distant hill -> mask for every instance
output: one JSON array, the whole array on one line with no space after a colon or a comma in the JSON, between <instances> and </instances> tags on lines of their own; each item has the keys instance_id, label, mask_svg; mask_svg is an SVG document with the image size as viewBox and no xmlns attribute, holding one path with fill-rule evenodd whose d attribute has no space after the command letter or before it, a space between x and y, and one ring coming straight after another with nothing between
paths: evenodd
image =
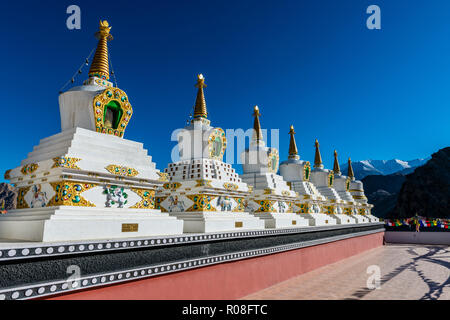
<instances>
[{"instance_id":1,"label":"distant hill","mask_svg":"<svg viewBox=\"0 0 450 320\"><path fill-rule=\"evenodd\" d=\"M433 154L430 160L424 165L418 168L412 173L406 176L403 184L398 194L396 203L393 209L386 215L391 218L414 216L416 213L421 216L437 218L450 218L450 147L446 147Z\"/></svg>"},{"instance_id":2,"label":"distant hill","mask_svg":"<svg viewBox=\"0 0 450 320\"><path fill-rule=\"evenodd\" d=\"M390 175L372 175L365 177L362 181L364 185L364 189L369 203L373 204L372 214L378 217L383 218L395 207L398 195L406 178L401 172Z\"/></svg>"},{"instance_id":3,"label":"distant hill","mask_svg":"<svg viewBox=\"0 0 450 320\"><path fill-rule=\"evenodd\" d=\"M402 172L402 174L408 174L414 171L414 169L425 164L430 158L429 157L425 159L418 159L407 161L400 160L396 159L390 160L368 160L358 161L352 162L352 166L356 179L360 180L370 175L390 175L398 172ZM341 164L341 171L346 175L348 168L348 164Z\"/></svg>"}]
</instances>

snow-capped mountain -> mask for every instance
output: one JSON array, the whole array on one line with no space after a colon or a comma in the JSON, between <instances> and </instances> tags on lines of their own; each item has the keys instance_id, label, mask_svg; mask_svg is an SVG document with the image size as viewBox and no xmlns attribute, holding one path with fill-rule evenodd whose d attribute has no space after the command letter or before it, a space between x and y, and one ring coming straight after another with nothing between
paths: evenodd
<instances>
[{"instance_id":1,"label":"snow-capped mountain","mask_svg":"<svg viewBox=\"0 0 450 320\"><path fill-rule=\"evenodd\" d=\"M396 159L390 160L367 160L352 162L352 166L355 174L356 179L360 180L369 175L389 175L395 173L408 174L414 171L414 169L423 165L432 157L430 157L423 159L418 159L407 161L400 160ZM341 170L343 174L347 174L348 165L346 163L341 165Z\"/></svg>"}]
</instances>

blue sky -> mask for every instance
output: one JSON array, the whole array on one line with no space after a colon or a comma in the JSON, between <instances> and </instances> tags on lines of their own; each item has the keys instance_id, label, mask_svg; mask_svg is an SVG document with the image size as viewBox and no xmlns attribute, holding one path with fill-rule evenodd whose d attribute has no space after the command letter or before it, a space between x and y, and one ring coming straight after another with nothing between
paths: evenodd
<instances>
[{"instance_id":1,"label":"blue sky","mask_svg":"<svg viewBox=\"0 0 450 320\"><path fill-rule=\"evenodd\" d=\"M261 0L221 1L131 1L124 2L62 1L26 1L5 3L0 14L0 35L3 43L0 53L2 75L0 79L5 117L0 167L2 171L18 166L39 140L60 131L58 92L96 45L93 33L97 31L100 17L111 22L114 39L110 44L110 52L120 88L126 91L133 106L134 114L124 138L143 142L160 170L167 166L174 142L170 142L172 130L184 126L194 103L196 74L203 73L207 79L206 98L211 124L224 128L249 128L252 124L252 106L260 105L263 128L280 129L280 160L287 158L289 125L295 125L297 144L302 158L312 161L314 154L314 139L319 139L325 167L332 167L333 150L337 149L342 163L350 155L353 160L398 158L406 160L427 156L450 143L450 1L353 0L333 1L265 1ZM382 30L367 30L365 9L373 3L381 7ZM66 25L66 7L75 3L81 7L81 30L67 30ZM87 77L85 73L77 78L76 85Z\"/></svg>"}]
</instances>

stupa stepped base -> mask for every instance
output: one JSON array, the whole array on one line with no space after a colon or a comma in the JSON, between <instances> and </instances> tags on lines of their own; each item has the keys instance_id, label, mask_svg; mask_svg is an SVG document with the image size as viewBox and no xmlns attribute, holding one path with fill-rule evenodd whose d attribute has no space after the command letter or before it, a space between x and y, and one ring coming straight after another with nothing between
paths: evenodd
<instances>
[{"instance_id":1,"label":"stupa stepped base","mask_svg":"<svg viewBox=\"0 0 450 320\"><path fill-rule=\"evenodd\" d=\"M357 222L355 218L349 215L343 214L333 214L333 215L336 219L338 224L356 224Z\"/></svg>"},{"instance_id":2,"label":"stupa stepped base","mask_svg":"<svg viewBox=\"0 0 450 320\"><path fill-rule=\"evenodd\" d=\"M363 217L366 217L369 221L370 222L380 222L380 219L372 215L366 215Z\"/></svg>"},{"instance_id":3,"label":"stupa stepped base","mask_svg":"<svg viewBox=\"0 0 450 320\"><path fill-rule=\"evenodd\" d=\"M316 188L319 192L319 193L327 198L327 199L332 200L341 200L341 198L339 196L339 195L335 189L328 187L320 186L316 186Z\"/></svg>"},{"instance_id":4,"label":"stupa stepped base","mask_svg":"<svg viewBox=\"0 0 450 320\"><path fill-rule=\"evenodd\" d=\"M310 226L323 226L334 225L338 224L336 219L334 216L336 215L331 215L320 213L315 213L303 214L303 213L299 215L309 220L310 224Z\"/></svg>"},{"instance_id":5,"label":"stupa stepped base","mask_svg":"<svg viewBox=\"0 0 450 320\"><path fill-rule=\"evenodd\" d=\"M265 228L264 221L246 212L229 212L231 213L223 212L171 212L170 215L183 221L183 232L188 233L217 232L241 230L261 230Z\"/></svg>"},{"instance_id":6,"label":"stupa stepped base","mask_svg":"<svg viewBox=\"0 0 450 320\"><path fill-rule=\"evenodd\" d=\"M285 228L302 227L306 227L310 225L309 220L298 215L294 213L285 213L267 212L262 213L253 213L254 216L259 218L265 222L265 228Z\"/></svg>"},{"instance_id":7,"label":"stupa stepped base","mask_svg":"<svg viewBox=\"0 0 450 320\"><path fill-rule=\"evenodd\" d=\"M352 217L357 221L355 222L359 224L364 223L369 223L371 222L369 218L367 216L359 215L351 215L351 217Z\"/></svg>"},{"instance_id":8,"label":"stupa stepped base","mask_svg":"<svg viewBox=\"0 0 450 320\"><path fill-rule=\"evenodd\" d=\"M5 215L0 216L0 238L7 239L46 242L123 238L183 234L183 222L171 217L166 213L162 213L158 210L144 209L110 208L96 208L80 207L60 206L56 207L12 210Z\"/></svg>"}]
</instances>

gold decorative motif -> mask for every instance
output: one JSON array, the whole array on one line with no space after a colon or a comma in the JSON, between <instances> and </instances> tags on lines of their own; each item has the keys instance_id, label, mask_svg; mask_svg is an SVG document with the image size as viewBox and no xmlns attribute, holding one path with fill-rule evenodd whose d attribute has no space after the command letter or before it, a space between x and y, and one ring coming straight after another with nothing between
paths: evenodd
<instances>
[{"instance_id":1,"label":"gold decorative motif","mask_svg":"<svg viewBox=\"0 0 450 320\"><path fill-rule=\"evenodd\" d=\"M330 214L334 214L336 213L335 208L334 206L323 206L324 211L326 211L323 213Z\"/></svg>"},{"instance_id":2,"label":"gold decorative motif","mask_svg":"<svg viewBox=\"0 0 450 320\"><path fill-rule=\"evenodd\" d=\"M230 191L236 191L239 187L238 185L231 183L225 183L224 182L223 187L226 189Z\"/></svg>"},{"instance_id":3,"label":"gold decorative motif","mask_svg":"<svg viewBox=\"0 0 450 320\"><path fill-rule=\"evenodd\" d=\"M248 192L252 193L254 189L253 186L249 185L248 186Z\"/></svg>"},{"instance_id":4,"label":"gold decorative motif","mask_svg":"<svg viewBox=\"0 0 450 320\"><path fill-rule=\"evenodd\" d=\"M271 200L256 200L258 201L254 201L259 205L259 208L255 211L258 212L272 212L276 211L273 206L276 202L277 201Z\"/></svg>"},{"instance_id":5,"label":"gold decorative motif","mask_svg":"<svg viewBox=\"0 0 450 320\"><path fill-rule=\"evenodd\" d=\"M289 206L288 207L286 211L288 213L293 213L294 211L294 204L291 202L287 202L285 203Z\"/></svg>"},{"instance_id":6,"label":"gold decorative motif","mask_svg":"<svg viewBox=\"0 0 450 320\"><path fill-rule=\"evenodd\" d=\"M4 179L6 180L10 180L11 179L10 174L12 170L13 169L10 169L6 171L4 175Z\"/></svg>"},{"instance_id":7,"label":"gold decorative motif","mask_svg":"<svg viewBox=\"0 0 450 320\"><path fill-rule=\"evenodd\" d=\"M60 157L53 158L54 164L53 162L52 168L58 168L58 167L74 169L80 170L80 168L75 164L81 160L82 159L78 158L64 157L62 156Z\"/></svg>"},{"instance_id":8,"label":"gold decorative motif","mask_svg":"<svg viewBox=\"0 0 450 320\"><path fill-rule=\"evenodd\" d=\"M367 200L367 199L363 194L362 196L358 195L355 195L351 196L355 199L360 200Z\"/></svg>"},{"instance_id":9,"label":"gold decorative motif","mask_svg":"<svg viewBox=\"0 0 450 320\"><path fill-rule=\"evenodd\" d=\"M157 172L157 173L159 176L158 182L159 181L160 181L164 182L169 181L168 174L166 173L161 172Z\"/></svg>"},{"instance_id":10,"label":"gold decorative motif","mask_svg":"<svg viewBox=\"0 0 450 320\"><path fill-rule=\"evenodd\" d=\"M232 211L235 212L243 212L245 211L245 207L244 202L245 202L244 198L232 198L236 201L237 205Z\"/></svg>"},{"instance_id":11,"label":"gold decorative motif","mask_svg":"<svg viewBox=\"0 0 450 320\"><path fill-rule=\"evenodd\" d=\"M194 203L191 207L186 210L188 212L203 211L207 211L211 212L212 211L216 211L216 209L212 206L211 202L217 197L203 194L198 194L196 195L187 195L185 196L194 202Z\"/></svg>"},{"instance_id":12,"label":"gold decorative motif","mask_svg":"<svg viewBox=\"0 0 450 320\"><path fill-rule=\"evenodd\" d=\"M279 157L278 150L274 148L270 148L270 151L268 155L268 168L270 172L275 173L278 171Z\"/></svg>"},{"instance_id":13,"label":"gold decorative motif","mask_svg":"<svg viewBox=\"0 0 450 320\"><path fill-rule=\"evenodd\" d=\"M209 150L209 156L211 159L222 160L227 145L227 141L225 136L225 132L220 128L215 128L208 138Z\"/></svg>"},{"instance_id":14,"label":"gold decorative motif","mask_svg":"<svg viewBox=\"0 0 450 320\"><path fill-rule=\"evenodd\" d=\"M48 207L65 205L66 206L96 207L95 205L87 200L81 196L82 193L92 188L97 186L97 184L80 182L68 181L62 181L58 182L51 182L50 184L55 192L55 194L52 198L47 205Z\"/></svg>"},{"instance_id":15,"label":"gold decorative motif","mask_svg":"<svg viewBox=\"0 0 450 320\"><path fill-rule=\"evenodd\" d=\"M285 196L290 196L290 192L285 190L283 192L282 190L282 195Z\"/></svg>"},{"instance_id":16,"label":"gold decorative motif","mask_svg":"<svg viewBox=\"0 0 450 320\"><path fill-rule=\"evenodd\" d=\"M24 175L30 174L37 170L38 166L39 168L38 164L33 163L25 165L21 169L21 173Z\"/></svg>"},{"instance_id":17,"label":"gold decorative motif","mask_svg":"<svg viewBox=\"0 0 450 320\"><path fill-rule=\"evenodd\" d=\"M167 212L167 210L163 207L161 207L161 203L168 197L166 196L162 196L164 197L159 196L155 198L155 209L161 210L163 212Z\"/></svg>"},{"instance_id":18,"label":"gold decorative motif","mask_svg":"<svg viewBox=\"0 0 450 320\"><path fill-rule=\"evenodd\" d=\"M155 191L153 190L140 189L136 188L131 188L131 190L140 196L142 200L136 204L132 206L131 207L131 208L144 209L154 209L155 207Z\"/></svg>"},{"instance_id":19,"label":"gold decorative motif","mask_svg":"<svg viewBox=\"0 0 450 320\"><path fill-rule=\"evenodd\" d=\"M242 228L243 226L243 222L239 221L237 222L235 222L235 227L238 228Z\"/></svg>"},{"instance_id":20,"label":"gold decorative motif","mask_svg":"<svg viewBox=\"0 0 450 320\"><path fill-rule=\"evenodd\" d=\"M212 180L200 179L202 180L196 180L196 184L195 187L212 187L211 182L212 184Z\"/></svg>"},{"instance_id":21,"label":"gold decorative motif","mask_svg":"<svg viewBox=\"0 0 450 320\"><path fill-rule=\"evenodd\" d=\"M177 190L180 186L181 188L182 184L178 182L173 182L175 183L165 183L163 184L163 188L167 190Z\"/></svg>"},{"instance_id":22,"label":"gold decorative motif","mask_svg":"<svg viewBox=\"0 0 450 320\"><path fill-rule=\"evenodd\" d=\"M302 213L307 214L305 213L310 213L310 208L309 204L305 203L299 203L295 205L300 209L295 213Z\"/></svg>"},{"instance_id":23,"label":"gold decorative motif","mask_svg":"<svg viewBox=\"0 0 450 320\"><path fill-rule=\"evenodd\" d=\"M123 137L124 132L131 118L133 112L131 104L128 102L128 98L125 92L118 88L107 88L95 97L93 101L94 116L95 120L96 131L121 137Z\"/></svg>"},{"instance_id":24,"label":"gold decorative motif","mask_svg":"<svg viewBox=\"0 0 450 320\"><path fill-rule=\"evenodd\" d=\"M27 194L31 187L32 186L26 186L28 187L23 187L19 188L17 198L17 209L24 209L29 208L29 207L28 203L24 200L26 194Z\"/></svg>"},{"instance_id":25,"label":"gold decorative motif","mask_svg":"<svg viewBox=\"0 0 450 320\"><path fill-rule=\"evenodd\" d=\"M136 169L127 167L125 166L120 166L112 164L111 164L104 168L112 174L116 175L123 176L133 177L139 174L139 173Z\"/></svg>"}]
</instances>

